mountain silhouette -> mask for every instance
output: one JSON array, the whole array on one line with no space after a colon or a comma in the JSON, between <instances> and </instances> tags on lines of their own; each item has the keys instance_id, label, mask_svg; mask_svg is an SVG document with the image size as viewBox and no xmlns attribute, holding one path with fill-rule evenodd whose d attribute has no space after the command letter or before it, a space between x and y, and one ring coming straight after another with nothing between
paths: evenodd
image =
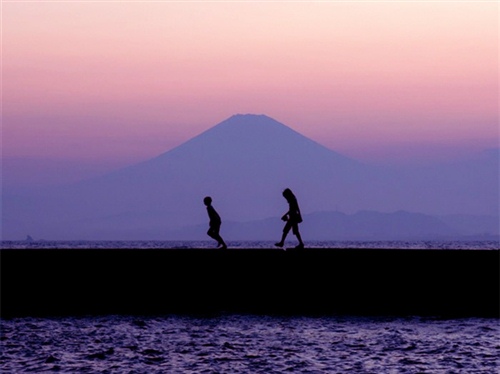
<instances>
[{"instance_id":1,"label":"mountain silhouette","mask_svg":"<svg viewBox=\"0 0 500 374\"><path fill-rule=\"evenodd\" d=\"M118 239L134 237L141 238L168 239L166 232L188 226L206 223L206 212L202 200L204 196L211 196L222 218L222 233L228 221L242 222L281 216L287 207L281 195L283 189L289 187L295 192L305 214L317 211L341 211L353 213L359 210L395 211L403 209L416 212L431 208L445 208L459 204L464 195L470 193L470 186L456 194L451 193L456 186L455 174L448 179L439 179L440 174L431 181L412 173L397 173L367 165L333 151L302 135L283 124L265 115L239 114L231 117L175 148L143 162L94 178L70 185L52 189L35 196L5 197L3 207L3 237L26 237L26 231L39 238L68 239ZM488 193L481 204L488 204L493 201ZM446 193L440 190L448 185Z\"/></svg>"}]
</instances>

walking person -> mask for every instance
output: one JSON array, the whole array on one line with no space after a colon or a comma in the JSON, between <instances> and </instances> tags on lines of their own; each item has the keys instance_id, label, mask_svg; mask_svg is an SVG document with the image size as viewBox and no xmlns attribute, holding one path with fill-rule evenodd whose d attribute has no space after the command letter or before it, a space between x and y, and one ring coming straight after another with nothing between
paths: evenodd
<instances>
[{"instance_id":1,"label":"walking person","mask_svg":"<svg viewBox=\"0 0 500 374\"><path fill-rule=\"evenodd\" d=\"M210 196L206 196L203 201L207 208L209 219L209 229L206 234L218 242L217 248L222 247L220 248L224 249L228 248L226 244L222 238L219 233L221 225L221 219L219 215L212 205L212 199Z\"/></svg>"},{"instance_id":2,"label":"walking person","mask_svg":"<svg viewBox=\"0 0 500 374\"><path fill-rule=\"evenodd\" d=\"M286 223L283 229L283 233L280 242L274 244L278 247L283 247L287 236L291 228L293 233L296 237L299 242L299 244L294 248L299 249L304 249L304 244L301 237L298 226L302 221L301 213L299 207L296 197L290 189L286 188L282 194L287 201L289 205L289 209L280 219L286 222Z\"/></svg>"}]
</instances>

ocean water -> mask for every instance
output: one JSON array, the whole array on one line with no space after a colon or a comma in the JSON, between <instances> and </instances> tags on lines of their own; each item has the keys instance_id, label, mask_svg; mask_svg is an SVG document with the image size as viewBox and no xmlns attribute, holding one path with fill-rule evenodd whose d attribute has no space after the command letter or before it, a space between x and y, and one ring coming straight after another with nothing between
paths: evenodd
<instances>
[{"instance_id":1,"label":"ocean water","mask_svg":"<svg viewBox=\"0 0 500 374\"><path fill-rule=\"evenodd\" d=\"M47 249L54 248L69 249L130 248L143 249L150 248L215 248L215 241L211 240L203 241L174 241L152 240L124 241L102 240L93 240L51 241L47 240L39 241L1 241L0 248L12 248L16 249L33 248L43 248ZM373 248L402 249L465 249L469 250L478 249L500 249L500 242L493 240L474 240L468 241L464 240L450 241L444 241L431 240L427 241L306 241L306 248ZM247 248L274 248L274 241L228 241L227 244L230 249ZM285 242L285 247L292 247L298 244L292 240Z\"/></svg>"},{"instance_id":2,"label":"ocean water","mask_svg":"<svg viewBox=\"0 0 500 374\"><path fill-rule=\"evenodd\" d=\"M96 317L60 318L21 318L1 321L0 354L0 369L1 373L51 372L74 373L313 373L462 373L466 374L479 373L492 374L500 372L500 327L498 319L455 319L447 320L413 317L400 318L320 317L291 317L244 315L195 316L162 316L150 317L109 315Z\"/></svg>"}]
</instances>

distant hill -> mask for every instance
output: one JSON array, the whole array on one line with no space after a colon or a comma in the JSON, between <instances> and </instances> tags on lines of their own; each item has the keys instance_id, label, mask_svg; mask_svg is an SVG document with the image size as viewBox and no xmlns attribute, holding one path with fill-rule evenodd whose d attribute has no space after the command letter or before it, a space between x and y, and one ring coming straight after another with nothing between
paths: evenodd
<instances>
[{"instance_id":1,"label":"distant hill","mask_svg":"<svg viewBox=\"0 0 500 374\"><path fill-rule=\"evenodd\" d=\"M265 115L239 114L229 118L179 146L152 159L94 178L74 184L52 188L32 194L3 194L2 239L24 239L29 232L35 238L58 239L91 239L164 238L174 231L198 224L203 225L207 220L206 210L202 202L204 195L212 196L214 206L227 222L250 222L280 216L288 208L280 192L287 186L294 191L304 214L325 211L342 211L348 214L364 211L394 212L402 210L436 215L469 214L498 215L498 159L491 158L458 165L440 165L432 168L391 170L364 164L327 148ZM311 216L311 226L303 228L320 236L322 232L336 230L335 219L331 217L332 227L325 225L320 213ZM411 219L404 228L405 216L400 214L400 233L410 235L420 226ZM384 216L380 216L379 224L372 223L368 232L384 232ZM434 221L437 231L442 232L441 221ZM359 220L370 213L356 213Z\"/></svg>"},{"instance_id":2,"label":"distant hill","mask_svg":"<svg viewBox=\"0 0 500 374\"><path fill-rule=\"evenodd\" d=\"M490 216L461 216L460 222L465 224L455 224L453 217L441 217L403 211L388 213L369 211L361 211L354 214L347 214L339 212L318 212L304 215L304 222L299 226L304 240L358 240L366 241L381 240L467 240L471 239L498 240L499 234L498 217ZM276 217L248 222L224 222L221 232L227 240L278 240L284 223ZM168 238L174 240L206 240L207 224L202 224L168 232ZM288 240L296 240L291 233Z\"/></svg>"}]
</instances>

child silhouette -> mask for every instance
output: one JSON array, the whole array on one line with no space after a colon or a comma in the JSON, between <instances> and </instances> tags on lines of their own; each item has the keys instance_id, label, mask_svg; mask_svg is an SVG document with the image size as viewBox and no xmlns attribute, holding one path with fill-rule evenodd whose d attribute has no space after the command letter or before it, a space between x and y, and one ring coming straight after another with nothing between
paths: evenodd
<instances>
[{"instance_id":1,"label":"child silhouette","mask_svg":"<svg viewBox=\"0 0 500 374\"><path fill-rule=\"evenodd\" d=\"M209 229L206 234L218 242L217 248L218 247L225 249L228 247L222 238L219 233L221 224L221 218L212 205L212 199L210 196L206 196L203 201L207 208L209 219Z\"/></svg>"}]
</instances>

